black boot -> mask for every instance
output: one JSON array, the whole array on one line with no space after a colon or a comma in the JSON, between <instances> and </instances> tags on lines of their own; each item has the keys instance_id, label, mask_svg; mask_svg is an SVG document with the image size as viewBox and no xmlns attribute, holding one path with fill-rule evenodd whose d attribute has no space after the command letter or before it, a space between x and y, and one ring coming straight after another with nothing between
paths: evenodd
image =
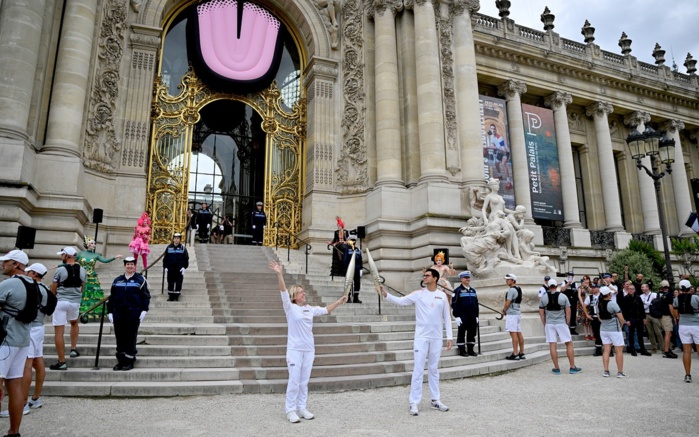
<instances>
[{"instance_id":1,"label":"black boot","mask_svg":"<svg viewBox=\"0 0 699 437\"><path fill-rule=\"evenodd\" d=\"M468 355L464 346L459 346L458 345L459 355L463 357L467 357Z\"/></svg>"},{"instance_id":2,"label":"black boot","mask_svg":"<svg viewBox=\"0 0 699 437\"><path fill-rule=\"evenodd\" d=\"M468 345L467 348L468 348L467 355L470 356L477 356L477 353L475 353L473 345Z\"/></svg>"},{"instance_id":3,"label":"black boot","mask_svg":"<svg viewBox=\"0 0 699 437\"><path fill-rule=\"evenodd\" d=\"M361 299L360 301L358 296L359 294L360 293L356 292L354 294L354 303L362 304L360 303L362 303Z\"/></svg>"},{"instance_id":4,"label":"black boot","mask_svg":"<svg viewBox=\"0 0 699 437\"><path fill-rule=\"evenodd\" d=\"M593 356L598 357L603 355L602 349L601 347L597 347L596 346L595 351Z\"/></svg>"}]
</instances>

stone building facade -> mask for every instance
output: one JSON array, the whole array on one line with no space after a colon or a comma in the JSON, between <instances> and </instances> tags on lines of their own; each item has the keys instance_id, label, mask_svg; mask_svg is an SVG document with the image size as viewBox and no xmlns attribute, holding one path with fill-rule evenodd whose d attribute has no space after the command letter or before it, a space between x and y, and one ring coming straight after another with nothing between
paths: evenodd
<instances>
[{"instance_id":1,"label":"stone building facade","mask_svg":"<svg viewBox=\"0 0 699 437\"><path fill-rule=\"evenodd\" d=\"M257 193L282 226L268 226L265 242L274 244L277 233L286 232L314 245L314 252L324 253L338 214L351 227L366 225L366 240L384 275L398 286L405 272L418 272L436 247L449 248L457 267L466 267L460 256L458 229L473 215L485 183L480 100L484 95L506 100L515 202L531 207L522 103L553 110L561 178L564 219L553 223L535 220L529 207L526 221L541 252L557 261L560 269L591 273L600 272L610 251L637 237L661 246L659 219L652 180L637 170L624 139L631 130L652 126L675 140L676 154L672 173L662 179L663 206L670 235L687 235L684 222L693 208L690 179L698 177L699 89L695 60L687 56L684 74L666 66L661 47L654 49L655 65L642 62L632 55L631 41L623 34L618 54L597 46L589 22L581 30L585 42L567 40L555 32L555 17L547 10L542 15L543 31L520 26L509 17L509 2L500 2L500 18L479 15L479 0L261 0L253 2L281 21L297 73L294 117L275 107L268 91L215 93L202 77L188 77L180 84L165 75L168 40L180 16L203 2L188 0L2 0L0 8L0 247L11 249L18 225L37 228L35 257L49 257L60 245L80 244L81 236L94 230L91 219L94 208L105 210L99 243L125 247L140 213L175 199L161 217L162 236L183 225L185 209L190 198L186 177L171 191L154 190L156 167L165 139L179 145L181 168L187 171L204 107L220 99L242 102L256 111L269 158L264 168L265 189ZM291 192L284 192L278 180L292 166ZM174 183L178 172L170 172L165 185ZM183 88L188 94L178 101L175 94Z\"/></svg>"}]
</instances>

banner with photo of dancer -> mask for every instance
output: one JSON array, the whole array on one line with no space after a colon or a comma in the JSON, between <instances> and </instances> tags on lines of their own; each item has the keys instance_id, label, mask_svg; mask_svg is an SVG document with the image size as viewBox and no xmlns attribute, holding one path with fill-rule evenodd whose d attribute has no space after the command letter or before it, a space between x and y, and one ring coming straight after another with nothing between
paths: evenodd
<instances>
[{"instance_id":1,"label":"banner with photo of dancer","mask_svg":"<svg viewBox=\"0 0 699 437\"><path fill-rule=\"evenodd\" d=\"M553 115L553 111L545 108L522 104L523 117L531 198L532 217L536 218L557 221L563 220L561 180Z\"/></svg>"},{"instance_id":2,"label":"banner with photo of dancer","mask_svg":"<svg viewBox=\"0 0 699 437\"><path fill-rule=\"evenodd\" d=\"M504 198L506 208L514 210L515 206L514 183L513 185L510 142L508 135L508 124L505 100L487 96L479 95L482 134L484 173L486 180L493 178L500 179L500 187L499 194Z\"/></svg>"}]
</instances>

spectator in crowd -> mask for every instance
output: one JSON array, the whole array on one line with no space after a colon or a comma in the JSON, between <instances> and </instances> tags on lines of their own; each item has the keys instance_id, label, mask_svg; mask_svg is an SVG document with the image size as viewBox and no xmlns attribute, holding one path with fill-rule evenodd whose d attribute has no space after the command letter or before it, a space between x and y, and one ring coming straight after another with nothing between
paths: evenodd
<instances>
[{"instance_id":1,"label":"spectator in crowd","mask_svg":"<svg viewBox=\"0 0 699 437\"><path fill-rule=\"evenodd\" d=\"M638 349L642 355L647 356L652 354L646 350L643 338L643 328L645 324L645 313L642 300L636 293L635 285L630 281L625 281L624 287L626 294L623 299L623 304L621 308L624 318L628 327L627 346L627 352L633 356L637 356L635 342L638 341Z\"/></svg>"},{"instance_id":2,"label":"spectator in crowd","mask_svg":"<svg viewBox=\"0 0 699 437\"><path fill-rule=\"evenodd\" d=\"M577 319L578 297L577 284L574 280L574 272L569 270L566 280L564 280L560 288L561 292L565 294L569 301L571 306L571 317L568 321L571 336L572 335L577 335Z\"/></svg>"},{"instance_id":3,"label":"spectator in crowd","mask_svg":"<svg viewBox=\"0 0 699 437\"><path fill-rule=\"evenodd\" d=\"M669 282L666 280L661 281L659 289L662 297L662 304L661 306L662 316L660 320L662 329L664 333L663 353L663 357L675 359L679 357L672 351L671 345L671 341L674 329L674 319L672 310L674 298L674 292L670 291Z\"/></svg>"},{"instance_id":4,"label":"spectator in crowd","mask_svg":"<svg viewBox=\"0 0 699 437\"><path fill-rule=\"evenodd\" d=\"M645 314L645 326L647 330L652 349L651 352L656 352L663 348L663 340L661 332L661 324L660 319L652 315L650 309L652 301L658 297L657 293L652 292L648 283L644 283L641 287L642 293L640 297L643 302Z\"/></svg>"},{"instance_id":5,"label":"spectator in crowd","mask_svg":"<svg viewBox=\"0 0 699 437\"><path fill-rule=\"evenodd\" d=\"M233 244L234 240L233 234L234 228L234 221L231 215L226 215L222 223L223 227L223 244Z\"/></svg>"},{"instance_id":6,"label":"spectator in crowd","mask_svg":"<svg viewBox=\"0 0 699 437\"><path fill-rule=\"evenodd\" d=\"M594 356L603 356L602 350L603 344L600 335L600 321L598 315L598 307L600 296L600 287L593 283L591 286L591 293L585 297L583 308L585 318L589 321L592 330L595 343L595 351Z\"/></svg>"}]
</instances>

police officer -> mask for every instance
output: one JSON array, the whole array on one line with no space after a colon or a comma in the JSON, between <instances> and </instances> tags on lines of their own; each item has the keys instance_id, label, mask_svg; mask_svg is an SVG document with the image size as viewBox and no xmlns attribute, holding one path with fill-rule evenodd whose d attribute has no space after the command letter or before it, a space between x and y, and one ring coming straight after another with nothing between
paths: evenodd
<instances>
[{"instance_id":1,"label":"police officer","mask_svg":"<svg viewBox=\"0 0 699 437\"><path fill-rule=\"evenodd\" d=\"M458 329L457 338L457 347L461 356L477 356L474 350L476 333L478 328L479 320L479 308L476 290L470 286L471 275L470 271L464 271L458 274L462 283L455 290L452 299L452 311L455 318Z\"/></svg>"},{"instance_id":2,"label":"police officer","mask_svg":"<svg viewBox=\"0 0 699 437\"><path fill-rule=\"evenodd\" d=\"M185 271L188 267L189 259L187 248L181 242L181 233L175 233L173 237L173 242L167 247L163 261L163 265L167 276L168 288L168 301L178 301L181 292L183 279Z\"/></svg>"},{"instance_id":3,"label":"police officer","mask_svg":"<svg viewBox=\"0 0 699 437\"><path fill-rule=\"evenodd\" d=\"M108 319L114 326L118 364L113 367L115 371L122 370L127 371L132 369L135 360L137 336L139 325L144 319L149 308L150 295L146 279L136 271L136 260L132 257L124 258L125 273L117 277L112 284L110 296L108 302Z\"/></svg>"},{"instance_id":4,"label":"police officer","mask_svg":"<svg viewBox=\"0 0 699 437\"><path fill-rule=\"evenodd\" d=\"M199 236L199 241L205 243L209 240L209 233L213 219L213 216L211 212L208 208L208 204L205 202L203 202L199 211L196 216L196 218Z\"/></svg>"},{"instance_id":5,"label":"police officer","mask_svg":"<svg viewBox=\"0 0 699 437\"><path fill-rule=\"evenodd\" d=\"M266 226L267 222L267 218L265 213L263 210L263 202L256 202L256 210L253 211L251 216L252 230L252 245L263 245L263 231Z\"/></svg>"},{"instance_id":6,"label":"police officer","mask_svg":"<svg viewBox=\"0 0 699 437\"><path fill-rule=\"evenodd\" d=\"M348 243L345 248L345 252L343 262L345 271L347 270L352 256L355 256L355 267L353 283L354 283L353 299L348 300L349 303L362 303L358 297L361 286L361 279L363 267L361 250L356 247L357 235L350 235L348 238Z\"/></svg>"}]
</instances>

